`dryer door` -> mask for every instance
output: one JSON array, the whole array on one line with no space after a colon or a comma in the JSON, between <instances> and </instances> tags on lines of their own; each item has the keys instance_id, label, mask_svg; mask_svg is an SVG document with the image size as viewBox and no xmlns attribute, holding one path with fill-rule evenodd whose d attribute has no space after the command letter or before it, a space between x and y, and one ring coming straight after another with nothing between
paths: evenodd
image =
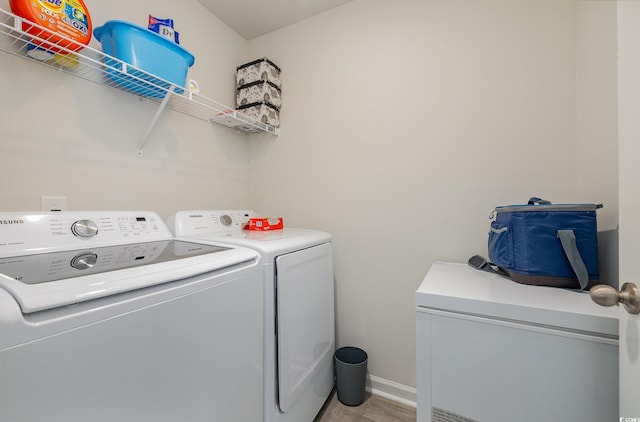
<instances>
[{"instance_id":1,"label":"dryer door","mask_svg":"<svg viewBox=\"0 0 640 422\"><path fill-rule=\"evenodd\" d=\"M325 374L324 371L333 372L333 366L331 362L335 348L334 327L334 299L332 243L326 243L280 256L276 260L277 314L279 398L279 407L282 412L288 412L302 395L311 388L314 392L326 398L333 387L333 374Z\"/></svg>"}]
</instances>

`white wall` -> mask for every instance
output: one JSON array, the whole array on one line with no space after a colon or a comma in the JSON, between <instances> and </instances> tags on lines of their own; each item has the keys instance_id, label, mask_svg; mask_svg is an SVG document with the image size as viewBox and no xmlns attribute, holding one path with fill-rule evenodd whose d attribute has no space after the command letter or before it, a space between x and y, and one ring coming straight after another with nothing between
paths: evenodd
<instances>
[{"instance_id":1,"label":"white wall","mask_svg":"<svg viewBox=\"0 0 640 422\"><path fill-rule=\"evenodd\" d=\"M70 209L140 209L157 211L163 218L181 208L245 208L248 204L248 149L246 136L172 111L165 112L152 133L141 157L136 155L136 145L148 127L158 106L148 101L142 102L136 96L83 81L2 52L0 56L0 130L1 165L0 194L2 211L40 210L40 195L67 196ZM202 94L225 104L234 105L235 67L248 59L248 43L194 0L179 2L142 0L134 2L122 0L104 1L86 0L95 27L111 19L123 19L146 27L148 15L173 18L181 38L181 44L197 58L188 75L198 81ZM8 0L0 0L0 7L9 11ZM99 43L94 39L90 46L100 49Z\"/></svg>"},{"instance_id":2,"label":"white wall","mask_svg":"<svg viewBox=\"0 0 640 422\"><path fill-rule=\"evenodd\" d=\"M606 202L611 227L617 224L616 182L615 123L609 127L616 113L597 100L588 110L575 104L588 95L615 101L615 67L584 73L581 67L594 59L581 44L593 41L589 26L602 24L586 3L578 7L574 0L400 0L359 0L249 42L252 57L267 56L283 68L283 101L281 137L251 144L250 206L267 214L284 216L286 225L321 228L334 234L336 258L337 345L358 345L369 352L369 372L376 377L415 387L415 321L413 293L434 260L465 262L473 253L485 254L489 212L497 205L521 203L533 194L558 202L585 200ZM595 79L604 83L602 93L577 93ZM587 173L602 163L597 177ZM601 134L583 140L596 127ZM595 23L585 24L583 12ZM612 29L606 20L603 32ZM606 123L597 120L602 112Z\"/></svg>"},{"instance_id":3,"label":"white wall","mask_svg":"<svg viewBox=\"0 0 640 422\"><path fill-rule=\"evenodd\" d=\"M616 230L618 222L618 188L618 135L617 72L618 51L617 46L617 20L616 1L598 0L578 0L576 4L576 40L576 84L577 148L576 152L578 177L577 195L580 200L586 202L603 203L604 207L598 213L599 228L604 231Z\"/></svg>"}]
</instances>

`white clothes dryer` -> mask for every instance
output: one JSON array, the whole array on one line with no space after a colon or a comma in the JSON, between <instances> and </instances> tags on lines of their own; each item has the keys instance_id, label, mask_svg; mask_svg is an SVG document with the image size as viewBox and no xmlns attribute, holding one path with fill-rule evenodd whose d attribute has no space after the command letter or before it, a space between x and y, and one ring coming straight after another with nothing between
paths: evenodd
<instances>
[{"instance_id":1,"label":"white clothes dryer","mask_svg":"<svg viewBox=\"0 0 640 422\"><path fill-rule=\"evenodd\" d=\"M177 238L212 241L217 243L237 245L253 249L260 254L264 271L264 363L264 422L312 422L328 397L334 385L333 356L335 349L333 255L330 234L315 230L289 228L267 231L251 231L242 229L242 224L255 215L254 211L234 210L198 210L179 212L166 221Z\"/></svg>"},{"instance_id":2,"label":"white clothes dryer","mask_svg":"<svg viewBox=\"0 0 640 422\"><path fill-rule=\"evenodd\" d=\"M262 270L257 253L247 248L220 246L206 241L188 242L175 240L160 218L151 212L92 212L0 213L0 420L19 422L45 421L94 422L167 422L256 421L262 418L262 329L263 303Z\"/></svg>"},{"instance_id":3,"label":"white clothes dryer","mask_svg":"<svg viewBox=\"0 0 640 422\"><path fill-rule=\"evenodd\" d=\"M477 270L466 264L436 262L432 266L416 293L417 343L417 413L419 422L476 421L510 422L571 421L598 422L618 419L618 323L617 310L595 305L587 293L551 287L532 286L519 284L496 274Z\"/></svg>"}]
</instances>

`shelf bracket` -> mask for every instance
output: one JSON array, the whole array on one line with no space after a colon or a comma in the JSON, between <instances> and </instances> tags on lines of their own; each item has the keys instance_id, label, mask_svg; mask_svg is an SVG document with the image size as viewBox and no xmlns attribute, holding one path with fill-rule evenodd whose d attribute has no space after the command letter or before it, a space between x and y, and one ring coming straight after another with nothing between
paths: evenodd
<instances>
[{"instance_id":1,"label":"shelf bracket","mask_svg":"<svg viewBox=\"0 0 640 422\"><path fill-rule=\"evenodd\" d=\"M174 86L172 85L168 90L153 118L150 124L142 138L139 142L137 146L137 153L140 157L142 155L143 149L148 139L150 134L158 120L160 116L168 104L170 98L174 91Z\"/></svg>"}]
</instances>

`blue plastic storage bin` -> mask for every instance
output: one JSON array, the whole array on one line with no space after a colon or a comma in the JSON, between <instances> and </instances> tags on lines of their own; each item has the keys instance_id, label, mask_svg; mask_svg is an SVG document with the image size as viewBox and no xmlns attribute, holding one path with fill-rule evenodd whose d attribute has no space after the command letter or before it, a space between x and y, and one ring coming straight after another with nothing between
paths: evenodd
<instances>
[{"instance_id":1,"label":"blue plastic storage bin","mask_svg":"<svg viewBox=\"0 0 640 422\"><path fill-rule=\"evenodd\" d=\"M107 76L126 89L148 97L164 97L166 92L173 84L181 87L185 86L188 68L193 65L195 60L193 55L179 45L147 29L125 21L112 20L94 29L93 33L96 39L101 43L103 52L124 62L129 64L137 69L127 67L126 75L121 72L123 65L119 61L108 58L104 60L107 67ZM183 89L176 89L176 93L182 93Z\"/></svg>"}]
</instances>

